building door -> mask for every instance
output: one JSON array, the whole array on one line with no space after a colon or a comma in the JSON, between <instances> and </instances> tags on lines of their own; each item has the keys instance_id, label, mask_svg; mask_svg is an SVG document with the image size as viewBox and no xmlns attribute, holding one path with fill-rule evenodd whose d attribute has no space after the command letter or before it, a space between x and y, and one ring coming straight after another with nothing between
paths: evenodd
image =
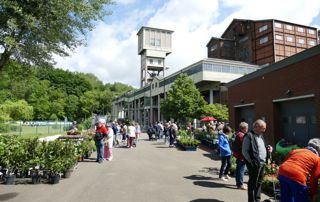
<instances>
[{"instance_id":1,"label":"building door","mask_svg":"<svg viewBox=\"0 0 320 202\"><path fill-rule=\"evenodd\" d=\"M280 107L281 125L282 136L288 141L292 143L297 144L301 146L306 146L308 141L312 138L316 138L316 124L315 107L313 99L309 98L307 99L303 99L287 101L279 102Z\"/></svg>"},{"instance_id":2,"label":"building door","mask_svg":"<svg viewBox=\"0 0 320 202\"><path fill-rule=\"evenodd\" d=\"M254 106L245 106L241 107L237 107L236 109L237 119L237 123L238 123L236 127L238 127L239 123L244 121L244 122L248 123L249 127L249 131L250 129L251 131L254 120Z\"/></svg>"}]
</instances>

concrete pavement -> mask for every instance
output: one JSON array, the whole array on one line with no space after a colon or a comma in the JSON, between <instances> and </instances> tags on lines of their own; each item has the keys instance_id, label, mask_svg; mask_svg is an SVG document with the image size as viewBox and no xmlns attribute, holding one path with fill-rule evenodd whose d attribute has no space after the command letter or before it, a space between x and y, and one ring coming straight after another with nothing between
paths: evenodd
<instances>
[{"instance_id":1,"label":"concrete pavement","mask_svg":"<svg viewBox=\"0 0 320 202\"><path fill-rule=\"evenodd\" d=\"M110 162L106 161L101 164L95 163L93 154L92 159L78 164L77 168L72 174L71 178L61 180L59 184L55 185L44 184L34 185L28 184L10 185L0 185L0 201L33 202L93 202L97 201L124 202L202 202L238 202L247 201L247 192L245 191L236 189L234 177L227 182L219 181L217 171L220 166L220 160L212 160L210 152L200 149L195 152L189 152L181 151L175 148L170 148L161 141L155 141L151 142L145 139L147 137L144 133L136 148L129 149L124 147L114 148L114 159ZM263 199L269 198L263 194Z\"/></svg>"}]
</instances>

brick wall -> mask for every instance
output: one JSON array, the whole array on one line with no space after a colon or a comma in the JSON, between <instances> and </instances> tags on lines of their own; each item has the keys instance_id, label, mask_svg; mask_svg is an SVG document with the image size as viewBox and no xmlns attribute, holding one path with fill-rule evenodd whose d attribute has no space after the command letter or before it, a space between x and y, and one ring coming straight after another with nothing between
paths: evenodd
<instances>
[{"instance_id":1,"label":"brick wall","mask_svg":"<svg viewBox=\"0 0 320 202\"><path fill-rule=\"evenodd\" d=\"M293 97L311 94L315 94L316 118L318 123L317 126L317 132L320 138L320 123L319 125L320 117L320 54L315 56L291 65L252 79L228 88L228 97L229 115L231 126L236 129L239 122L235 116L235 108L232 106L249 103L255 103L254 110L255 108L255 119L261 117L265 117L268 124L266 134L266 138L273 143L281 137L275 137L271 134L279 134L279 126L276 124L280 121L275 119L278 112L272 101L274 99L287 98L286 92L289 88L293 94L289 96Z\"/></svg>"}]
</instances>

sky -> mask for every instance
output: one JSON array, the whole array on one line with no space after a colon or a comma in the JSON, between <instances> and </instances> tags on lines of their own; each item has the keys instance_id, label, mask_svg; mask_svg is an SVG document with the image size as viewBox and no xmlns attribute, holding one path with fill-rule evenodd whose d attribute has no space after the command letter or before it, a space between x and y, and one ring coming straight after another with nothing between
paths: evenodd
<instances>
[{"instance_id":1,"label":"sky","mask_svg":"<svg viewBox=\"0 0 320 202\"><path fill-rule=\"evenodd\" d=\"M105 17L103 20L96 23L96 28L87 35L86 45L78 47L69 57L62 58L56 57L56 67L72 71L88 73L92 73L105 83L110 83L119 82L139 88L140 82L140 56L137 51L138 38L137 35L138 30L143 26L165 29L174 31L172 37L172 53L166 57L166 64L169 68L165 74L168 75L199 61L207 57L207 50L206 45L209 41L211 37L220 37L221 35L234 18L243 19L259 20L264 19L276 19L320 28L320 0L245 0L115 0L115 4L105 7L113 13Z\"/></svg>"}]
</instances>

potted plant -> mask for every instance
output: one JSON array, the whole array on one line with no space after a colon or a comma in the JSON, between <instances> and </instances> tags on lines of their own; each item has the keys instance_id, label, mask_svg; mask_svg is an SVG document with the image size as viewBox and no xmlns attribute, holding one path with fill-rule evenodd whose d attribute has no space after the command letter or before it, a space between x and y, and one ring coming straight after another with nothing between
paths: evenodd
<instances>
[{"instance_id":1,"label":"potted plant","mask_svg":"<svg viewBox=\"0 0 320 202\"><path fill-rule=\"evenodd\" d=\"M22 165L25 152L23 147L21 146L21 142L18 138L17 136L13 135L1 137L2 145L3 143L5 145L5 149L1 151L2 155L0 160L0 164L4 166L6 170L4 174L5 184L15 184L16 176L15 174Z\"/></svg>"},{"instance_id":2,"label":"potted plant","mask_svg":"<svg viewBox=\"0 0 320 202\"><path fill-rule=\"evenodd\" d=\"M199 146L200 141L198 140L196 140L190 137L181 137L178 141L179 146L184 150L187 151L196 151L198 144Z\"/></svg>"}]
</instances>

